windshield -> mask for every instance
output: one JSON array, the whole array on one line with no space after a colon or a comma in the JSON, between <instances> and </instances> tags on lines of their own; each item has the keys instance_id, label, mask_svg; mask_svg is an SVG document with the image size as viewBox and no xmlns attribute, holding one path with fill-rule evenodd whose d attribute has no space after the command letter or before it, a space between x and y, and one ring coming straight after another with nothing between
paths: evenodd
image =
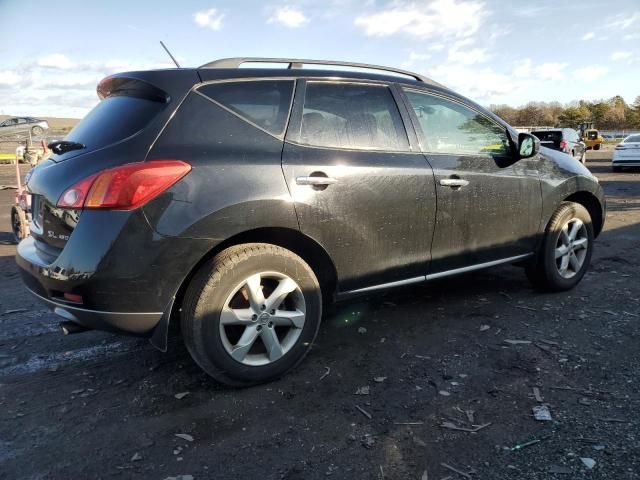
<instances>
[{"instance_id":1,"label":"windshield","mask_svg":"<svg viewBox=\"0 0 640 480\"><path fill-rule=\"evenodd\" d=\"M640 134L636 135L632 135L628 137L623 140L623 143L640 143Z\"/></svg>"}]
</instances>

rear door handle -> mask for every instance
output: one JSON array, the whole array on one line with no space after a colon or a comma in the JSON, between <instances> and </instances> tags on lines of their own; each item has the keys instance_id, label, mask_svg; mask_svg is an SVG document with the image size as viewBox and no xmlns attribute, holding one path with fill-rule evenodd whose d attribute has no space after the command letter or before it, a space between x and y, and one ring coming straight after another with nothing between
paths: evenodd
<instances>
[{"instance_id":1,"label":"rear door handle","mask_svg":"<svg viewBox=\"0 0 640 480\"><path fill-rule=\"evenodd\" d=\"M323 186L329 185L337 183L338 180L332 177L318 176L303 176L299 177L296 177L296 185Z\"/></svg>"},{"instance_id":2,"label":"rear door handle","mask_svg":"<svg viewBox=\"0 0 640 480\"><path fill-rule=\"evenodd\" d=\"M467 186L469 183L469 181L462 179L455 179L449 178L451 179L441 179L439 183L443 186L448 186L453 188Z\"/></svg>"}]
</instances>

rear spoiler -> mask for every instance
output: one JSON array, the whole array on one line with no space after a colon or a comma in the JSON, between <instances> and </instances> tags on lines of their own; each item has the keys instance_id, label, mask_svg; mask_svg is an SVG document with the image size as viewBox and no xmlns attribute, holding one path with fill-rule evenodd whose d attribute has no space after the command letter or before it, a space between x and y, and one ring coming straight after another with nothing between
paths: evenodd
<instances>
[{"instance_id":1,"label":"rear spoiler","mask_svg":"<svg viewBox=\"0 0 640 480\"><path fill-rule=\"evenodd\" d=\"M166 69L164 70L135 71L115 74L105 78L98 84L97 95L101 100L114 96L131 96L164 103L168 103L173 99L183 98L193 86L202 82L196 70L192 69Z\"/></svg>"},{"instance_id":2,"label":"rear spoiler","mask_svg":"<svg viewBox=\"0 0 640 480\"><path fill-rule=\"evenodd\" d=\"M162 90L142 80L133 78L123 77L107 77L98 84L97 91L98 97L102 100L109 97L118 96L125 96L136 97L163 103L166 103L170 100L168 94Z\"/></svg>"}]
</instances>

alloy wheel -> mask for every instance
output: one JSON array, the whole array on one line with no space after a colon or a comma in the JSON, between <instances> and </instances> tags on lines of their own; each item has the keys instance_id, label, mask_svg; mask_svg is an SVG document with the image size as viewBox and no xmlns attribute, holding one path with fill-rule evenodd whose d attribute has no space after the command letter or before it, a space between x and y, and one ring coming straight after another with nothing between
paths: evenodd
<instances>
[{"instance_id":1,"label":"alloy wheel","mask_svg":"<svg viewBox=\"0 0 640 480\"><path fill-rule=\"evenodd\" d=\"M263 272L251 275L233 289L224 304L219 323L221 340L226 351L235 360L245 365L254 366L266 365L276 361L285 355L296 343L305 324L306 310L304 297L298 284L287 275L276 272Z\"/></svg>"},{"instance_id":2,"label":"alloy wheel","mask_svg":"<svg viewBox=\"0 0 640 480\"><path fill-rule=\"evenodd\" d=\"M559 274L564 278L571 278L577 274L581 269L587 255L589 244L587 229L584 223L579 218L573 218L566 223L560 231L556 244L555 253L556 266Z\"/></svg>"}]
</instances>

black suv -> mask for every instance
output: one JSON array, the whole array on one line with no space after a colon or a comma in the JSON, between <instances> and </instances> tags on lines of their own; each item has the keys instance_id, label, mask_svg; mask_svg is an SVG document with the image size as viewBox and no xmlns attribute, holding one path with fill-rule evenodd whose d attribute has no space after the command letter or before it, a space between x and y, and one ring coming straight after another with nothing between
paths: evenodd
<instances>
[{"instance_id":1,"label":"black suv","mask_svg":"<svg viewBox=\"0 0 640 480\"><path fill-rule=\"evenodd\" d=\"M584 165L586 161L586 152L587 148L584 142L581 141L579 134L576 130L569 128L557 128L555 129L547 129L532 131L531 133L539 139L542 146L566 153L577 159Z\"/></svg>"},{"instance_id":2,"label":"black suv","mask_svg":"<svg viewBox=\"0 0 640 480\"><path fill-rule=\"evenodd\" d=\"M604 226L605 206L602 188L588 170L565 155L549 150L540 153L538 140L531 134L519 133L489 111L437 83L413 73L368 65L286 59L225 59L196 68L124 73L105 78L97 87L101 102L61 141L52 145L53 155L31 172L27 187L33 195L32 235L18 245L17 260L28 288L62 316L64 330L103 329L149 337L154 346L166 350L169 323L179 319L187 347L198 364L210 375L226 384L245 385L273 379L298 364L312 346L318 330L324 302L504 264L521 263L535 286L558 291L575 287L588 267L595 238ZM246 62L281 63L289 68L239 68Z\"/></svg>"}]
</instances>

